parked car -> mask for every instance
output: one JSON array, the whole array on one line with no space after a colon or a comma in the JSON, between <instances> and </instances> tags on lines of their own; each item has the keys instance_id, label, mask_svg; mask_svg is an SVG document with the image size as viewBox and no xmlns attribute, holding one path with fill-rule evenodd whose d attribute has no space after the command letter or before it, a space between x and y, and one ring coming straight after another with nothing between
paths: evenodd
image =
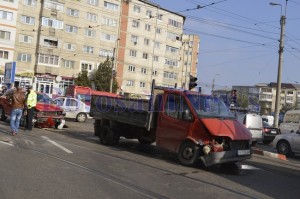
<instances>
[{"instance_id":1,"label":"parked car","mask_svg":"<svg viewBox=\"0 0 300 199\"><path fill-rule=\"evenodd\" d=\"M247 113L245 114L241 113L237 113L236 115L239 122L243 124L249 130L252 135L252 146L254 146L258 143L257 142L262 140L263 136L263 124L262 117L256 113Z\"/></svg>"},{"instance_id":2,"label":"parked car","mask_svg":"<svg viewBox=\"0 0 300 199\"><path fill-rule=\"evenodd\" d=\"M90 107L83 102L78 99L67 97L59 97L55 99L54 98L54 103L61 107L64 111L65 115L66 118L70 118L74 119L79 122L85 122L88 117L89 117Z\"/></svg>"},{"instance_id":3,"label":"parked car","mask_svg":"<svg viewBox=\"0 0 300 199\"><path fill-rule=\"evenodd\" d=\"M284 116L283 122L281 123L279 128L280 128L282 134L288 133L295 132L299 130L300 122L300 110L290 110L286 112Z\"/></svg>"},{"instance_id":4,"label":"parked car","mask_svg":"<svg viewBox=\"0 0 300 199\"><path fill-rule=\"evenodd\" d=\"M274 116L268 115L263 115L261 116L263 120L263 121L269 124L269 126L273 126L274 124Z\"/></svg>"},{"instance_id":5,"label":"parked car","mask_svg":"<svg viewBox=\"0 0 300 199\"><path fill-rule=\"evenodd\" d=\"M65 123L63 113L63 109L53 103L52 99L47 95L43 93L37 92L37 104L35 108L33 121L35 127L46 128L51 128ZM5 121L8 117L9 119L12 108L11 106L6 99L8 95L12 94L13 90L9 89L1 96L0 97L0 120ZM25 91L24 94L25 96Z\"/></svg>"},{"instance_id":6,"label":"parked car","mask_svg":"<svg viewBox=\"0 0 300 199\"><path fill-rule=\"evenodd\" d=\"M291 156L295 154L293 153L300 153L300 131L296 131L296 132L277 135L273 141L273 147L277 149L278 153L281 154L288 156Z\"/></svg>"},{"instance_id":7,"label":"parked car","mask_svg":"<svg viewBox=\"0 0 300 199\"><path fill-rule=\"evenodd\" d=\"M263 135L262 142L265 144L269 144L273 141L276 136L277 135L281 134L280 129L275 127L273 127L268 123L264 121L263 122Z\"/></svg>"}]
</instances>

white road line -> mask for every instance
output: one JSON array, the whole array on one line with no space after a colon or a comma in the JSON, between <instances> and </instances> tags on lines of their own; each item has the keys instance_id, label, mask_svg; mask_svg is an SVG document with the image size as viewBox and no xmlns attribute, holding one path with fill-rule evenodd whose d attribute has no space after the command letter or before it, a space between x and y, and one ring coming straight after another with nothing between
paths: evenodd
<instances>
[{"instance_id":1,"label":"white road line","mask_svg":"<svg viewBox=\"0 0 300 199\"><path fill-rule=\"evenodd\" d=\"M0 141L0 143L11 146L15 146L14 145L8 142L2 141Z\"/></svg>"},{"instance_id":2,"label":"white road line","mask_svg":"<svg viewBox=\"0 0 300 199\"><path fill-rule=\"evenodd\" d=\"M261 170L261 169L248 165L241 165L241 169L248 170Z\"/></svg>"},{"instance_id":3,"label":"white road line","mask_svg":"<svg viewBox=\"0 0 300 199\"><path fill-rule=\"evenodd\" d=\"M24 138L24 142L28 145L35 145L33 141L25 139Z\"/></svg>"},{"instance_id":4,"label":"white road line","mask_svg":"<svg viewBox=\"0 0 300 199\"><path fill-rule=\"evenodd\" d=\"M52 144L63 150L68 153L73 153L73 152L59 144L54 141L49 139L49 138L45 136L40 136L45 139Z\"/></svg>"}]
</instances>

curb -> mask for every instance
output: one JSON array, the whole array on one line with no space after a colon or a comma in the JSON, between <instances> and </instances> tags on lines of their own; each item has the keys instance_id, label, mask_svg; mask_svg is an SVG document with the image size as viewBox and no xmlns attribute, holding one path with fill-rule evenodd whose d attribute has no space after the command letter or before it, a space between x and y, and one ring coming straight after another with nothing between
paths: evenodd
<instances>
[{"instance_id":1,"label":"curb","mask_svg":"<svg viewBox=\"0 0 300 199\"><path fill-rule=\"evenodd\" d=\"M256 148L252 148L253 154L261 155L263 156L267 156L269 157L278 159L287 161L286 156L281 154L269 152L268 151L264 151L260 149Z\"/></svg>"}]
</instances>

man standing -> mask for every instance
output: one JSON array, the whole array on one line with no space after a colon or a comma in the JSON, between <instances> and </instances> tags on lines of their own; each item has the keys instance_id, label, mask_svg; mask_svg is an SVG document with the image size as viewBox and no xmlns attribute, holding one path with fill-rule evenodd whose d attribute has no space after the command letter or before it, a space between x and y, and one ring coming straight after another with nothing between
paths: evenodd
<instances>
[{"instance_id":1,"label":"man standing","mask_svg":"<svg viewBox=\"0 0 300 199\"><path fill-rule=\"evenodd\" d=\"M21 87L17 87L17 90L13 92L12 96L7 96L11 98L12 104L12 109L11 114L10 125L12 132L12 136L13 136L17 135L21 118L25 103L25 96L23 92Z\"/></svg>"},{"instance_id":2,"label":"man standing","mask_svg":"<svg viewBox=\"0 0 300 199\"><path fill-rule=\"evenodd\" d=\"M32 86L28 86L26 100L27 113L26 118L26 123L27 125L26 130L27 130L31 131L33 126L33 121L32 123L34 111L37 101L37 96L36 92L32 89Z\"/></svg>"}]
</instances>

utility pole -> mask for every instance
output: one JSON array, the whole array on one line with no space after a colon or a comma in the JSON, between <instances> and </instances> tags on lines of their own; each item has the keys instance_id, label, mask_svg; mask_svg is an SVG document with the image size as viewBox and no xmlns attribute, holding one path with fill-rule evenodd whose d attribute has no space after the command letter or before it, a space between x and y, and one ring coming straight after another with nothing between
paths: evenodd
<instances>
[{"instance_id":1,"label":"utility pole","mask_svg":"<svg viewBox=\"0 0 300 199\"><path fill-rule=\"evenodd\" d=\"M114 48L113 51L113 55L111 59L111 72L110 87L110 93L112 93L113 82L114 70L114 64L115 52L116 48Z\"/></svg>"},{"instance_id":2,"label":"utility pole","mask_svg":"<svg viewBox=\"0 0 300 199\"><path fill-rule=\"evenodd\" d=\"M281 14L280 22L281 28L280 36L279 51L278 50L279 55L278 64L277 83L276 93L275 110L274 125L277 129L278 128L278 124L281 100L281 85L282 67L283 58L284 44L284 35L286 20L286 16L287 0L286 1L285 11L284 15ZM280 5L282 9L282 7L280 4L272 3L269 4L272 5Z\"/></svg>"}]
</instances>

